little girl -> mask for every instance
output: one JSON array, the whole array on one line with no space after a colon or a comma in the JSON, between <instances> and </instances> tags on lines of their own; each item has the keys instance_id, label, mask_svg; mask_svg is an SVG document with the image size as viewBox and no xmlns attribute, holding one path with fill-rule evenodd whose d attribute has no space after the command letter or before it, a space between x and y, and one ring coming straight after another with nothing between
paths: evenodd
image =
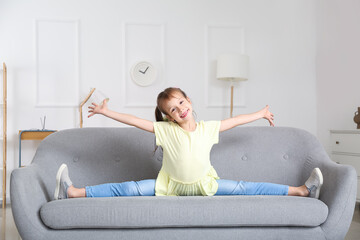
<instances>
[{"instance_id":1,"label":"little girl","mask_svg":"<svg viewBox=\"0 0 360 240\"><path fill-rule=\"evenodd\" d=\"M268 106L255 113L241 115L220 121L206 121L195 122L192 105L190 98L179 88L167 88L157 96L157 106L155 111L156 123L129 115L108 110L106 100L100 105L93 103L89 108L89 117L100 114L126 124L154 133L156 138L156 145L163 148L163 160L162 167L156 179L104 184L82 188L75 188L69 178L67 166L63 163L57 172L54 199L85 197L141 196L175 196L198 195L208 196L217 195L286 195L319 198L320 190L323 183L323 177L319 168L315 168L304 185L297 187L268 183L236 181L220 179L210 162L210 152L213 145L219 142L219 132L225 131L237 126L263 118L267 119L273 127L273 115L269 110Z\"/></svg>"}]
</instances>

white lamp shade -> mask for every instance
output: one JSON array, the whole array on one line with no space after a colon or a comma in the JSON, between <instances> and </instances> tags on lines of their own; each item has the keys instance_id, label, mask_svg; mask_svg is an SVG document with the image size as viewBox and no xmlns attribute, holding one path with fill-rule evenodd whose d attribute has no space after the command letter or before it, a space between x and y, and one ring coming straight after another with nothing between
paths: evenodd
<instances>
[{"instance_id":1,"label":"white lamp shade","mask_svg":"<svg viewBox=\"0 0 360 240\"><path fill-rule=\"evenodd\" d=\"M244 81L248 79L249 58L247 55L239 54L223 54L218 56L217 63L217 77L219 80Z\"/></svg>"}]
</instances>

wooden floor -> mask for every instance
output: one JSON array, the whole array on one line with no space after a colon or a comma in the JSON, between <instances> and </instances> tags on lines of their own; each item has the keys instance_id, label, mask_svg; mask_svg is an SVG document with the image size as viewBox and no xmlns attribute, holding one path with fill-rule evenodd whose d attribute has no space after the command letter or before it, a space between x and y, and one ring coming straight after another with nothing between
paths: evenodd
<instances>
[{"instance_id":1,"label":"wooden floor","mask_svg":"<svg viewBox=\"0 0 360 240\"><path fill-rule=\"evenodd\" d=\"M0 239L3 240L21 240L21 238L18 232L14 222L10 204L9 203L5 209L1 209L0 222L1 231L0 232Z\"/></svg>"},{"instance_id":2,"label":"wooden floor","mask_svg":"<svg viewBox=\"0 0 360 240\"><path fill-rule=\"evenodd\" d=\"M360 240L360 207L359 203L357 203L353 218L353 220L351 224L350 228L347 234L345 239L348 240Z\"/></svg>"},{"instance_id":3,"label":"wooden floor","mask_svg":"<svg viewBox=\"0 0 360 240\"><path fill-rule=\"evenodd\" d=\"M18 232L14 222L11 209L11 205L7 205L6 209L1 209L2 213L0 217L1 230L0 233L1 234L0 239L3 240L21 240L21 238ZM348 233L346 236L345 240L359 240L360 238L360 215L359 204L357 204L357 206L355 210L353 220Z\"/></svg>"}]
</instances>

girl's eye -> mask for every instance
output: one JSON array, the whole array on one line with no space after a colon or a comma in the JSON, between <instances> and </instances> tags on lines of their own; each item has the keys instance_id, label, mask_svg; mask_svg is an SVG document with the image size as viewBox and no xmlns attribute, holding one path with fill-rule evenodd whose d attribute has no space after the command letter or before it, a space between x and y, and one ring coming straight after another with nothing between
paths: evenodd
<instances>
[{"instance_id":1,"label":"girl's eye","mask_svg":"<svg viewBox=\"0 0 360 240\"><path fill-rule=\"evenodd\" d=\"M184 101L180 101L180 104L184 103L182 102Z\"/></svg>"},{"instance_id":2,"label":"girl's eye","mask_svg":"<svg viewBox=\"0 0 360 240\"><path fill-rule=\"evenodd\" d=\"M175 109L171 109L171 112L174 112Z\"/></svg>"}]
</instances>

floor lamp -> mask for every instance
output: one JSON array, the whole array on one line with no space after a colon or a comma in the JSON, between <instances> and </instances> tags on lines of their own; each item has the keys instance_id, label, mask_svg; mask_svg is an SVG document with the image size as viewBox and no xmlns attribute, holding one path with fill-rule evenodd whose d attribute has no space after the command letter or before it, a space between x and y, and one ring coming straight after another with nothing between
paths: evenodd
<instances>
[{"instance_id":1,"label":"floor lamp","mask_svg":"<svg viewBox=\"0 0 360 240\"><path fill-rule=\"evenodd\" d=\"M233 115L233 91L234 89L233 82L238 81L245 81L249 78L248 77L249 57L247 55L239 54L223 54L218 56L217 61L217 79L222 80L230 81L231 85L231 92L230 113L230 117L234 116Z\"/></svg>"}]
</instances>

